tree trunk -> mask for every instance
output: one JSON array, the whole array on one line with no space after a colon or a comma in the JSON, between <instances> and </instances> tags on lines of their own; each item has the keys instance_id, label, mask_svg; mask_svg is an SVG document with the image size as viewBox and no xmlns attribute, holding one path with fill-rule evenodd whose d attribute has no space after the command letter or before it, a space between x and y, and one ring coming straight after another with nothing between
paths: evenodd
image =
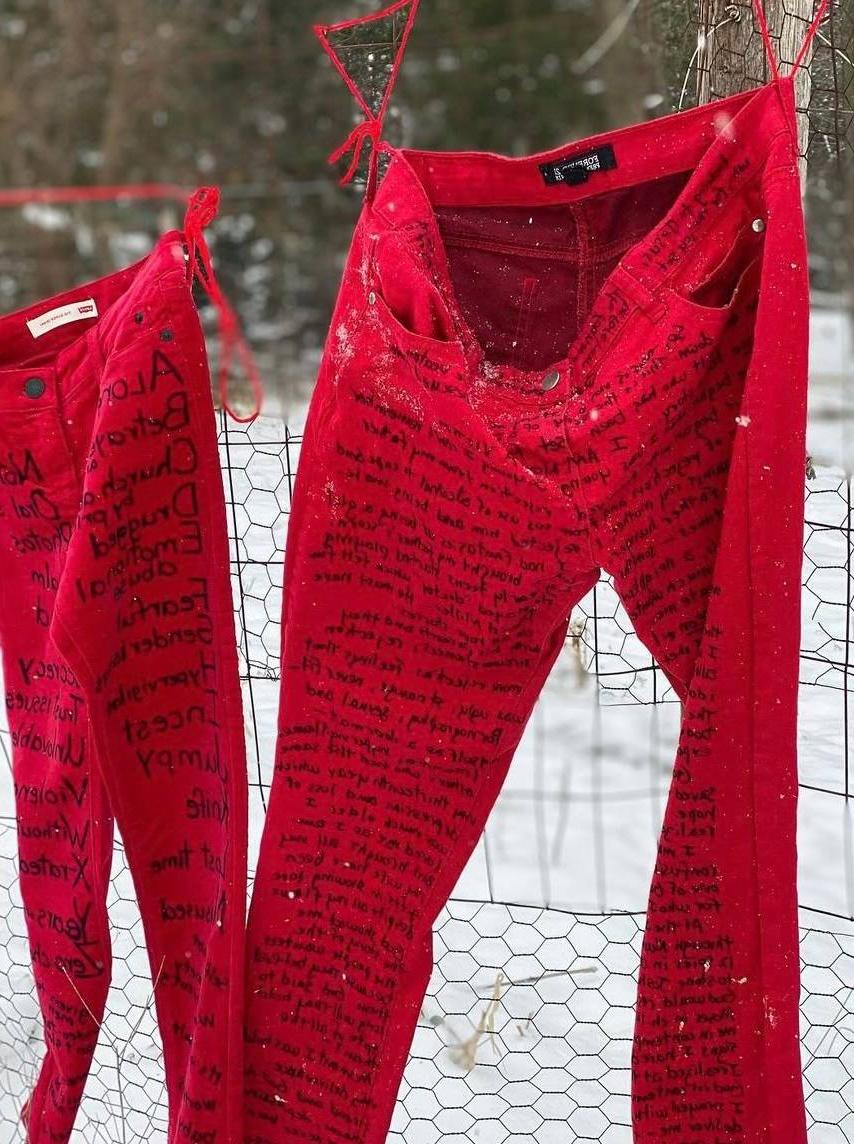
<instances>
[{"instance_id":1,"label":"tree trunk","mask_svg":"<svg viewBox=\"0 0 854 1144\"><path fill-rule=\"evenodd\" d=\"M699 103L733 94L764 82L770 77L769 66L751 0L698 0L698 25L701 39L697 71L697 97ZM813 14L813 0L764 0L765 11L781 72L789 70L802 43ZM799 70L796 80L796 99L799 110L798 119L802 183L805 178L808 135L808 118L806 110L809 106L811 86L808 65ZM731 18L737 12L738 19Z\"/></svg>"}]
</instances>

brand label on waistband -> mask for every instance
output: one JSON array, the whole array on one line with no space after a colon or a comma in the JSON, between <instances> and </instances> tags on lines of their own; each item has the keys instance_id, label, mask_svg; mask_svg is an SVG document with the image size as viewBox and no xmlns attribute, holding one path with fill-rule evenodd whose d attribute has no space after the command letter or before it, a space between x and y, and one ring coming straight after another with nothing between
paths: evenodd
<instances>
[{"instance_id":1,"label":"brand label on waistband","mask_svg":"<svg viewBox=\"0 0 854 1144\"><path fill-rule=\"evenodd\" d=\"M550 185L562 184L577 185L586 182L591 175L616 168L617 164L613 146L608 143L595 149L566 158L538 165L546 183Z\"/></svg>"},{"instance_id":2,"label":"brand label on waistband","mask_svg":"<svg viewBox=\"0 0 854 1144\"><path fill-rule=\"evenodd\" d=\"M89 298L58 307L26 322L28 328L34 338L38 338L51 330L72 322L99 316L94 298Z\"/></svg>"}]
</instances>

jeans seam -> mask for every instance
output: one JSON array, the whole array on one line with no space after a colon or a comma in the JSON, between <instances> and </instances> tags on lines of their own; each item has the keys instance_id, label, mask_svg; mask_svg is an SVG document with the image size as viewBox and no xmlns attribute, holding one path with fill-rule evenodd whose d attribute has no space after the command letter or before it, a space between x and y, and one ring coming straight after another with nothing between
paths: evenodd
<instances>
[{"instance_id":1,"label":"jeans seam","mask_svg":"<svg viewBox=\"0 0 854 1144\"><path fill-rule=\"evenodd\" d=\"M750 788L751 810L751 839L755 871L760 869L759 853L760 849L757 828L756 773L756 685L756 634L753 609L750 608L748 713L750 730ZM746 495L745 494L747 546L746 562L747 589L751 598L755 597L756 592L751 555L755 550L753 542L752 473L750 442L749 435L743 434ZM762 1080L759 1090L764 1096L766 1137L770 1121L767 1098L768 1024L766 1006L764 1002L760 1016L761 1026L761 1058L760 1069ZM757 902L756 917L757 937L759 948L758 964L760 983L760 997L767 999L765 987L766 978L765 965L766 933L761 906ZM757 881L755 888L758 894L760 888Z\"/></svg>"},{"instance_id":2,"label":"jeans seam","mask_svg":"<svg viewBox=\"0 0 854 1144\"><path fill-rule=\"evenodd\" d=\"M536 699L531 700L528 693L531 684L536 678L542 666L544 652L549 642L562 620L562 611L568 624L570 610L564 611L569 588L575 583L582 582L587 578L583 575L571 579L566 586L567 594L562 594L563 601L555 611L554 616L549 622L547 631L538 649L536 665L526 676L521 686L519 699L512 709L512 716L520 719L526 708L533 709ZM472 807L478 806L484 790L489 769L494 762L509 751L515 755L521 738L521 733L512 746L498 745L481 764L471 803ZM389 1020L375 1059L379 1065L390 1042L393 1025ZM434 886L438 884L454 852L449 848L439 866L434 881ZM397 998L407 981L405 975L401 972L388 1010L393 1011ZM435 896L431 888L425 897L422 912L427 914L432 912L435 904ZM370 1134L375 1111L373 1107L364 1117L362 1127ZM407 942L407 955L417 948L418 934ZM432 939L433 929L433 919L426 925L427 936ZM373 1137L367 1134L365 1144L374 1144ZM439 903L439 912L447 903L447 898L444 903ZM483 833L484 823L475 845ZM374 1069L374 1075L379 1076L379 1069Z\"/></svg>"},{"instance_id":3,"label":"jeans seam","mask_svg":"<svg viewBox=\"0 0 854 1144\"><path fill-rule=\"evenodd\" d=\"M233 973L236 950L245 950L246 930L246 895L243 891L239 902L235 902L233 892L231 899L232 918L231 929L232 937L228 944L228 956L229 972ZM191 287L186 279L166 289L162 280L165 275L160 275L153 284L165 310L168 296L173 296L175 301L184 300L193 314L200 343L204 347L205 339ZM216 434L215 423L216 416L210 384L210 375L205 358L205 367L200 371L208 381L205 390L207 401L202 398L201 387L188 386L187 391L191 404L196 405L198 412L210 420L210 432ZM228 1000L229 1016L226 1028L233 1028L237 1023L242 1028L244 1012L243 1003L244 981L242 972L239 981L231 981ZM235 1110L231 1097L230 1087L226 1079L225 1092L225 1131L228 1144L240 1144L228 1136L233 1119L241 1119L240 1106ZM196 376L180 338L174 345L174 353L181 363L184 377ZM218 535L208 496L204 496L202 500L208 536L211 541ZM218 694L225 709L227 690L224 684L223 671L220 655L216 653L215 658ZM233 871L244 854L242 841L240 851L236 847L234 840L230 838L229 866ZM231 1079L233 1060L231 1054L232 1038L226 1038L224 1075ZM241 735L243 734L244 718L242 707L242 692L238 682L235 696L240 720ZM230 591L230 565L227 536L225 550L226 565L225 576ZM234 613L229 609L224 617L230 620L228 638L234 639ZM216 466L216 472L211 472L211 479L222 481L220 466ZM239 1005L240 1023L234 1020L233 1009ZM239 1082L243 1077L243 1059L241 1054L240 1059ZM234 915L237 909L242 920L239 926ZM232 765L229 770L232 777L237 773L232 761ZM233 797L236 793L232 788L228 793Z\"/></svg>"}]
</instances>

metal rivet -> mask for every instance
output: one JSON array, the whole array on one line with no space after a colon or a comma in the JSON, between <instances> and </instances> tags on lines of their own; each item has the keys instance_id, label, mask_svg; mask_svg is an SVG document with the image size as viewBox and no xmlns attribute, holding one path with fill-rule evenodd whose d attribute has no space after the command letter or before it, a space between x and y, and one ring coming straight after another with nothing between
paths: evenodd
<instances>
[{"instance_id":1,"label":"metal rivet","mask_svg":"<svg viewBox=\"0 0 854 1144\"><path fill-rule=\"evenodd\" d=\"M376 293L372 290L368 295L368 300L371 305L376 304Z\"/></svg>"},{"instance_id":2,"label":"metal rivet","mask_svg":"<svg viewBox=\"0 0 854 1144\"><path fill-rule=\"evenodd\" d=\"M144 314L141 310L134 313L134 320L137 324L141 324L144 320Z\"/></svg>"},{"instance_id":3,"label":"metal rivet","mask_svg":"<svg viewBox=\"0 0 854 1144\"><path fill-rule=\"evenodd\" d=\"M558 383L560 379L560 374L556 369L547 373L542 380L542 390L549 390L555 387Z\"/></svg>"},{"instance_id":4,"label":"metal rivet","mask_svg":"<svg viewBox=\"0 0 854 1144\"><path fill-rule=\"evenodd\" d=\"M754 232L759 233L763 232L765 229L765 224L764 220L760 218L755 218L751 225Z\"/></svg>"},{"instance_id":5,"label":"metal rivet","mask_svg":"<svg viewBox=\"0 0 854 1144\"><path fill-rule=\"evenodd\" d=\"M171 341L174 336L172 329L167 328L160 331L160 336L161 340L166 341Z\"/></svg>"},{"instance_id":6,"label":"metal rivet","mask_svg":"<svg viewBox=\"0 0 854 1144\"><path fill-rule=\"evenodd\" d=\"M33 376L26 379L24 385L24 391L27 396L31 398L39 398L44 394L46 387L44 380L41 377Z\"/></svg>"}]
</instances>

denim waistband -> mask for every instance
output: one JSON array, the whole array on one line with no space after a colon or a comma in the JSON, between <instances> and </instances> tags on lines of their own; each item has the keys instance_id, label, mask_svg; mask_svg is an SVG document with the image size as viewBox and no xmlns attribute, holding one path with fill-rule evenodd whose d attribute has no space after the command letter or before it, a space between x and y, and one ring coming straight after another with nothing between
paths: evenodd
<instances>
[{"instance_id":1,"label":"denim waistband","mask_svg":"<svg viewBox=\"0 0 854 1144\"><path fill-rule=\"evenodd\" d=\"M168 300L163 288L186 277L182 232L173 229L161 235L147 255L127 267L89 281L0 317L0 408L0 412L51 409L101 373L109 359L134 344L150 331L151 322L164 320L165 311L175 304L176 291L168 288ZM75 335L71 331L80 320L92 323ZM193 305L189 285L185 291L188 305Z\"/></svg>"},{"instance_id":2,"label":"denim waistband","mask_svg":"<svg viewBox=\"0 0 854 1144\"><path fill-rule=\"evenodd\" d=\"M380 145L392 158L371 208L371 223L378 228L411 234L428 259L442 243L435 211L440 206L560 205L576 203L590 197L681 172L691 172L687 185L662 220L628 251L621 264L647 291L654 291L669 278L676 261L694 254L698 239L738 197L742 189L773 167L782 166L797 179L797 155L794 132L795 106L793 84L787 78L692 109L587 138L555 149L517 158L486 152L434 152ZM605 147L613 147L617 165L597 170L592 179L548 185L542 178L541 165L560 160L567 163Z\"/></svg>"}]
</instances>

